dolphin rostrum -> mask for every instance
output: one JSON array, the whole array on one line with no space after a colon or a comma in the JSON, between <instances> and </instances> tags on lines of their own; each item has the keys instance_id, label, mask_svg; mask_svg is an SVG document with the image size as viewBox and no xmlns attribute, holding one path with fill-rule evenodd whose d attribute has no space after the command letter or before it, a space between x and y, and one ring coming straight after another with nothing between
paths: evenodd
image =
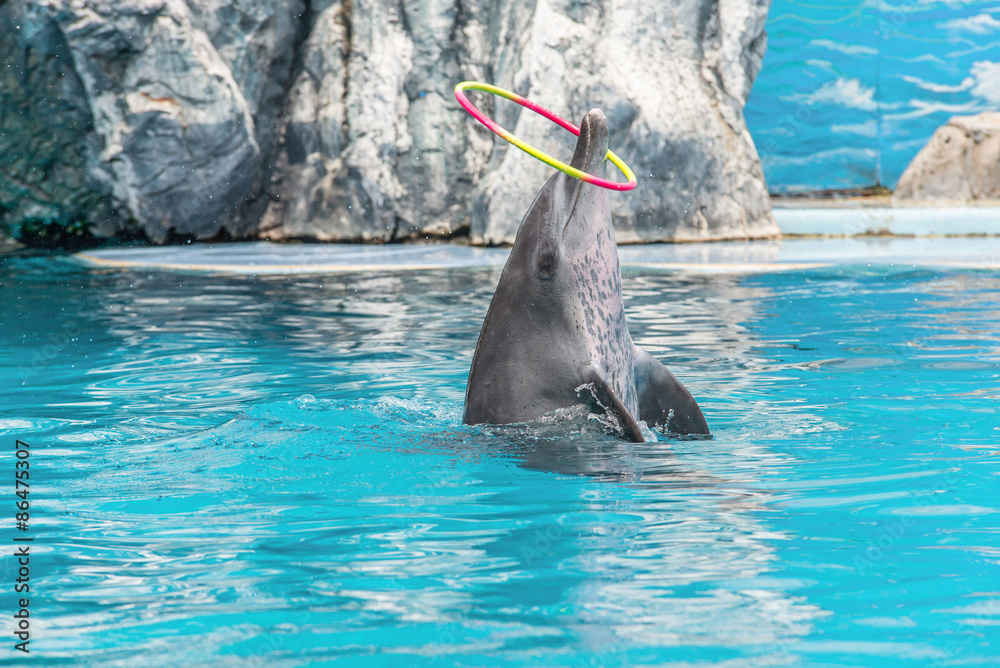
<instances>
[{"instance_id":1,"label":"dolphin rostrum","mask_svg":"<svg viewBox=\"0 0 1000 668\"><path fill-rule=\"evenodd\" d=\"M627 328L622 295L622 280L607 191L559 172L543 185L521 223L482 328L469 375L464 412L465 424L528 422L554 410L585 402L585 393L635 442L644 442L638 419L679 434L709 434L708 426L698 404L684 386L660 362L634 344ZM595 108L584 117L571 166L595 175L602 171L608 149L608 128L604 113Z\"/></svg>"}]
</instances>

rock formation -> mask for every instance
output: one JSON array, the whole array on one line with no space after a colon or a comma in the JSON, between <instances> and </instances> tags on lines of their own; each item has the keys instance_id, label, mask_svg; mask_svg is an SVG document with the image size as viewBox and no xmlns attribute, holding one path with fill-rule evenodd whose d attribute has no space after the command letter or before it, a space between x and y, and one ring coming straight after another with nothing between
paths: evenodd
<instances>
[{"instance_id":1,"label":"rock formation","mask_svg":"<svg viewBox=\"0 0 1000 668\"><path fill-rule=\"evenodd\" d=\"M101 237L122 231L142 233L157 243L175 236L213 238L223 229L233 237L244 237L256 230L267 181L267 158L276 143L286 84L295 52L300 3L229 1L133 0L111 3L94 0L16 0L0 5L0 52L11 66L4 70L0 103L0 151L3 155L0 212L6 222L87 220Z\"/></svg>"},{"instance_id":2,"label":"rock formation","mask_svg":"<svg viewBox=\"0 0 1000 668\"><path fill-rule=\"evenodd\" d=\"M0 5L0 53L8 67L0 71L0 222L15 227L27 221L86 224L99 236L139 233L158 243L183 238L250 238L385 241L469 233L474 243L509 243L531 198L552 170L494 137L457 107L451 89L459 80L476 79L511 88L574 120L596 105L609 116L612 148L636 171L640 186L630 193L613 195L613 211L620 242L768 237L777 235L758 157L741 113L764 54L767 0L675 0L647 4L610 0L261 0L121 0L10 0ZM509 102L482 95L475 102L528 142L568 159L573 143L571 135Z\"/></svg>"},{"instance_id":3,"label":"rock formation","mask_svg":"<svg viewBox=\"0 0 1000 668\"><path fill-rule=\"evenodd\" d=\"M972 116L955 116L936 130L929 141L913 159L899 179L893 199L902 203L908 201L949 201L1000 200L1000 112L987 112Z\"/></svg>"},{"instance_id":4,"label":"rock formation","mask_svg":"<svg viewBox=\"0 0 1000 668\"><path fill-rule=\"evenodd\" d=\"M608 116L611 148L636 172L640 185L631 193L611 197L618 242L764 237L777 235L758 155L743 119L742 109L761 64L765 43L766 2L679 0L661 3L560 3L539 1L530 15L508 14L505 29L510 38L500 44L493 71L496 85L511 88L577 122L590 107L601 107ZM552 170L500 142L476 195L472 237L490 243L512 241L519 220L537 186ZM535 146L571 145L563 130L506 104L500 123Z\"/></svg>"}]
</instances>

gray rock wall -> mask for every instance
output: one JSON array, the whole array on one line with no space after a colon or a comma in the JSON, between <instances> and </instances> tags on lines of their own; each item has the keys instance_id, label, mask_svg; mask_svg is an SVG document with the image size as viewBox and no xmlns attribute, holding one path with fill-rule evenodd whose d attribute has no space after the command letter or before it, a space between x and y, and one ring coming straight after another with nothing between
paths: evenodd
<instances>
[{"instance_id":1,"label":"gray rock wall","mask_svg":"<svg viewBox=\"0 0 1000 668\"><path fill-rule=\"evenodd\" d=\"M638 173L638 189L611 197L620 242L768 237L777 235L757 154L741 114L764 53L767 0L667 0L656 5L612 0L355 0L274 1L90 0L12 0L0 5L0 53L12 65L0 74L0 217L13 226L26 219L90 221L98 235L140 231L153 241L215 237L385 241L469 232L475 243L509 243L524 211L551 169L495 138L458 107L451 90L460 79L478 79L511 88L577 122L590 107L602 107L610 120L612 148ZM568 160L574 146L571 135L511 103L476 94L475 103L532 144Z\"/></svg>"},{"instance_id":2,"label":"gray rock wall","mask_svg":"<svg viewBox=\"0 0 1000 668\"><path fill-rule=\"evenodd\" d=\"M94 119L82 82L76 72L69 44L56 23L46 17L27 17L12 10L12 3L0 6L0 76L0 215L14 223L35 219L71 222L81 218L103 219L110 213L104 210L111 190L89 170L100 150L100 144L94 134Z\"/></svg>"},{"instance_id":3,"label":"gray rock wall","mask_svg":"<svg viewBox=\"0 0 1000 668\"><path fill-rule=\"evenodd\" d=\"M987 112L972 116L956 116L937 129L923 149L915 156L898 181L894 196L897 202L921 201L966 202L976 200L1000 200L1000 112Z\"/></svg>"},{"instance_id":4,"label":"gray rock wall","mask_svg":"<svg viewBox=\"0 0 1000 668\"><path fill-rule=\"evenodd\" d=\"M633 192L611 196L618 242L768 237L777 235L760 162L741 112L761 64L766 41L764 30L768 2L681 0L656 3L537 0L531 13L517 13L515 2L505 2L501 32L508 36L493 62L493 79L498 85L515 90L576 122L592 107L601 107L608 116L611 148L636 172L640 184ZM521 213L551 169L499 141L476 194L472 238L490 243L511 242ZM536 147L573 146L565 131L507 103L501 116L504 126ZM611 166L612 178L623 179Z\"/></svg>"},{"instance_id":5,"label":"gray rock wall","mask_svg":"<svg viewBox=\"0 0 1000 668\"><path fill-rule=\"evenodd\" d=\"M0 6L0 50L15 67L4 73L3 126L0 214L10 225L34 218L61 223L78 217L91 223L99 237L121 232L145 233L152 241L163 242L173 236L213 237L224 231L237 238L256 231L269 183L269 157L275 153L284 109L284 93L294 60L301 3L185 2L178 0L133 0L111 3L94 0L48 0L37 2L13 0Z\"/></svg>"},{"instance_id":6,"label":"gray rock wall","mask_svg":"<svg viewBox=\"0 0 1000 668\"><path fill-rule=\"evenodd\" d=\"M454 100L452 88L465 77L489 77L486 61L489 48L481 18L483 8L450 0L354 0L350 3L332 2L317 9L310 34L302 49L303 66L289 94L288 119L272 205L261 226L262 235L272 239L299 238L326 240L356 239L386 241L433 235L446 237L468 224L470 193L482 174L494 142L485 129L476 128Z\"/></svg>"}]
</instances>

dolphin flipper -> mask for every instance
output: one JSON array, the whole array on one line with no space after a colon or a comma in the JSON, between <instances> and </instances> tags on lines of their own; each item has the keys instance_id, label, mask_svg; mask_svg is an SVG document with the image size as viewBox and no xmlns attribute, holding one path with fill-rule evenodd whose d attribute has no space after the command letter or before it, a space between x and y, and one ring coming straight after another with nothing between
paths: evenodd
<instances>
[{"instance_id":1,"label":"dolphin flipper","mask_svg":"<svg viewBox=\"0 0 1000 668\"><path fill-rule=\"evenodd\" d=\"M627 438L636 443L644 443L645 439L635 418L626 407L613 388L594 367L589 365L584 375L587 382L592 384L597 395L595 398L607 413L613 413Z\"/></svg>"},{"instance_id":2,"label":"dolphin flipper","mask_svg":"<svg viewBox=\"0 0 1000 668\"><path fill-rule=\"evenodd\" d=\"M700 408L695 400L688 391L662 363L637 346L634 346L635 375L639 402L639 417L651 427L665 425L669 431L679 434L710 434L709 428Z\"/></svg>"}]
</instances>

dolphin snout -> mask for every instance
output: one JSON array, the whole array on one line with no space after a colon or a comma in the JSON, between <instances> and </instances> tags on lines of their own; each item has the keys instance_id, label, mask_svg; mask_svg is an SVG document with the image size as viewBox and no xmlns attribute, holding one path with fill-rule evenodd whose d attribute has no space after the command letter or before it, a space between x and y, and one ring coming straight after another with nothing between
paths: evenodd
<instances>
[{"instance_id":1,"label":"dolphin snout","mask_svg":"<svg viewBox=\"0 0 1000 668\"><path fill-rule=\"evenodd\" d=\"M595 108L588 112L581 123L579 137L571 164L575 168L600 177L608 150L608 126L606 117L601 109Z\"/></svg>"}]
</instances>

